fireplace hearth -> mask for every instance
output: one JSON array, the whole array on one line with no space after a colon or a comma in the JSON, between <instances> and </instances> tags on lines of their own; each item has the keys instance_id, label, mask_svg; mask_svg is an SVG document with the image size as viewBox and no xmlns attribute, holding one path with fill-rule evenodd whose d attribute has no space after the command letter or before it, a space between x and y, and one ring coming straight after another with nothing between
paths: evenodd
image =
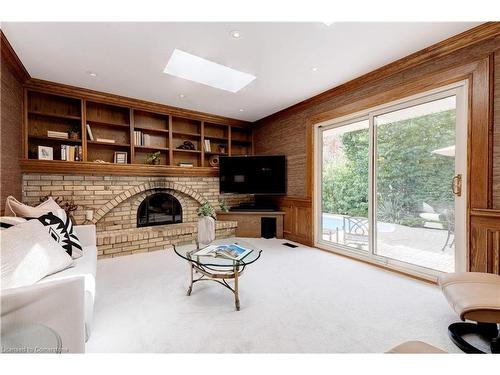
<instances>
[{"instance_id":1,"label":"fireplace hearth","mask_svg":"<svg viewBox=\"0 0 500 375\"><path fill-rule=\"evenodd\" d=\"M177 198L172 195L165 192L159 192L151 195L145 198L139 206L137 213L137 227L141 227L161 225L182 223L182 207Z\"/></svg>"}]
</instances>

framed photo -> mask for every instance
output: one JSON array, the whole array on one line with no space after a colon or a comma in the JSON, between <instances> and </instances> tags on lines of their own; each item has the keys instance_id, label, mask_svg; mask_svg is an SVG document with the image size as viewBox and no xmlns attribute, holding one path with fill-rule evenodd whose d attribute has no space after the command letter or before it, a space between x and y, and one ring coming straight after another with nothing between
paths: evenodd
<instances>
[{"instance_id":1,"label":"framed photo","mask_svg":"<svg viewBox=\"0 0 500 375\"><path fill-rule=\"evenodd\" d=\"M38 146L38 159L41 160L53 160L53 149L52 147L44 146Z\"/></svg>"},{"instance_id":2,"label":"framed photo","mask_svg":"<svg viewBox=\"0 0 500 375\"><path fill-rule=\"evenodd\" d=\"M128 153L126 152L115 152L114 155L114 163L119 164L127 164L127 157Z\"/></svg>"}]
</instances>

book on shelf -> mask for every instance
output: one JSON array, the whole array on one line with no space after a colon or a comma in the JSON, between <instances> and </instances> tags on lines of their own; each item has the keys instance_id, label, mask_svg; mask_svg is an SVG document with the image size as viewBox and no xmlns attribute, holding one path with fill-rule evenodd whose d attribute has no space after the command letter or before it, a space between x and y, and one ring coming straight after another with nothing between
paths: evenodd
<instances>
[{"instance_id":1,"label":"book on shelf","mask_svg":"<svg viewBox=\"0 0 500 375\"><path fill-rule=\"evenodd\" d=\"M66 161L82 161L83 159L83 147L81 146L61 145L61 160Z\"/></svg>"},{"instance_id":2,"label":"book on shelf","mask_svg":"<svg viewBox=\"0 0 500 375\"><path fill-rule=\"evenodd\" d=\"M183 167L194 167L193 163L185 162L180 162L179 161L178 166Z\"/></svg>"},{"instance_id":3,"label":"book on shelf","mask_svg":"<svg viewBox=\"0 0 500 375\"><path fill-rule=\"evenodd\" d=\"M237 261L241 260L251 253L254 250L245 248L237 244L225 244L221 245L211 245L199 250L192 255L197 256L203 256L224 258Z\"/></svg>"},{"instance_id":4,"label":"book on shelf","mask_svg":"<svg viewBox=\"0 0 500 375\"><path fill-rule=\"evenodd\" d=\"M134 131L134 142L136 146L144 146L149 147L151 144L151 136L148 134L143 133L145 132L139 131Z\"/></svg>"},{"instance_id":5,"label":"book on shelf","mask_svg":"<svg viewBox=\"0 0 500 375\"><path fill-rule=\"evenodd\" d=\"M207 152L211 152L211 144L209 139L205 139L204 141L205 145L205 151Z\"/></svg>"},{"instance_id":6,"label":"book on shelf","mask_svg":"<svg viewBox=\"0 0 500 375\"><path fill-rule=\"evenodd\" d=\"M86 126L87 132L89 139L89 140L94 141L94 137L91 129L90 124L87 123Z\"/></svg>"},{"instance_id":7,"label":"book on shelf","mask_svg":"<svg viewBox=\"0 0 500 375\"><path fill-rule=\"evenodd\" d=\"M113 144L117 142L113 139L101 138L96 138L96 141L99 142L104 143L108 143Z\"/></svg>"},{"instance_id":8,"label":"book on shelf","mask_svg":"<svg viewBox=\"0 0 500 375\"><path fill-rule=\"evenodd\" d=\"M64 139L68 139L69 137L68 133L67 132L63 132L55 131L48 130L47 133L47 137L53 138Z\"/></svg>"}]
</instances>

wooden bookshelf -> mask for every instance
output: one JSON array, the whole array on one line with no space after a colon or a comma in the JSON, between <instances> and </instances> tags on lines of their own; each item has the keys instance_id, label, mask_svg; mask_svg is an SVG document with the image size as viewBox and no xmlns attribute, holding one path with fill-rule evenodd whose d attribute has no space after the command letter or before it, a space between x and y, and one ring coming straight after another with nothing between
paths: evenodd
<instances>
[{"instance_id":1,"label":"wooden bookshelf","mask_svg":"<svg viewBox=\"0 0 500 375\"><path fill-rule=\"evenodd\" d=\"M123 174L123 166L113 164L115 152L127 152L127 164L135 165L142 171L148 168L157 172L165 168L164 175L178 175L172 172L179 168L179 175L187 174L183 170L190 170L189 175L212 175L206 171L218 169L210 167L209 159L215 155L240 155L252 153L251 129L242 126L235 119L235 126L226 121L218 123L212 119L206 121L197 114L191 117L189 110L184 112L163 110L163 106L150 103L147 108L141 101L136 107L112 100L103 101L76 95L75 96L25 88L25 159L38 159L36 152L38 146L53 147L54 161L38 160L22 164L31 168L36 164L55 165L48 171L62 170L61 163L71 164L72 162L61 161L61 145L77 145L83 148L83 159L79 164L88 166L95 165L96 170L111 171L116 165ZM62 139L48 136L47 131L69 132L78 129L79 139ZM149 165L145 162L148 154L160 152L160 165ZM178 148L189 141L195 149L186 149ZM191 163L193 168L179 167L179 163ZM210 151L205 148L205 140L210 141ZM97 140L105 139L114 140L113 144ZM90 127L93 140L87 130L87 123ZM148 108L157 106L158 110Z\"/></svg>"}]
</instances>

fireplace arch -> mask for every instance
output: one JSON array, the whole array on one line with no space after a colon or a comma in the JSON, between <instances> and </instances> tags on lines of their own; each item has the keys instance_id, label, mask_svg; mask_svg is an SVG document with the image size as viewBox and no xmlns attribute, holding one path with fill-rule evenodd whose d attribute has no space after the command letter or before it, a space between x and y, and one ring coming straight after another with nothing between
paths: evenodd
<instances>
[{"instance_id":1,"label":"fireplace arch","mask_svg":"<svg viewBox=\"0 0 500 375\"><path fill-rule=\"evenodd\" d=\"M143 201L140 204L137 211L137 227L142 227L160 225L173 224L182 223L182 206L178 199L173 195L166 192L158 192L145 197Z\"/></svg>"}]
</instances>

